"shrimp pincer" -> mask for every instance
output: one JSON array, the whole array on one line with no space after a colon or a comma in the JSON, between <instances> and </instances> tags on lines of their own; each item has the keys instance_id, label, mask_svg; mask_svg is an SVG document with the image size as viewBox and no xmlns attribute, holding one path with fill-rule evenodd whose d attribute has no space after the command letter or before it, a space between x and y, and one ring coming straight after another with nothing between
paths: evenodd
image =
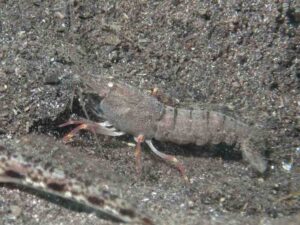
<instances>
[{"instance_id":1,"label":"shrimp pincer","mask_svg":"<svg viewBox=\"0 0 300 225\"><path fill-rule=\"evenodd\" d=\"M239 146L244 160L248 162L254 170L263 174L268 166L261 153L265 150L265 139L261 132L241 122L223 114L213 111L197 109L183 109L165 105L156 98L143 92L138 89L126 84L99 81L89 84L89 89L99 100L95 103L89 105L90 109L98 117L105 121L101 123L93 122L89 120L70 121L60 126L66 126L72 124L78 124L77 127L64 137L65 141L70 140L79 130L83 129L88 130L96 134L100 134L112 136L120 136L126 133L134 136L137 143L135 153L138 172L140 169L141 143L145 142L154 154L174 165L180 172L184 179L187 179L183 165L173 156L162 153L152 143L153 139L164 142L170 142L181 145L192 144L199 146L210 144L219 144L224 143L231 146Z\"/></svg>"}]
</instances>

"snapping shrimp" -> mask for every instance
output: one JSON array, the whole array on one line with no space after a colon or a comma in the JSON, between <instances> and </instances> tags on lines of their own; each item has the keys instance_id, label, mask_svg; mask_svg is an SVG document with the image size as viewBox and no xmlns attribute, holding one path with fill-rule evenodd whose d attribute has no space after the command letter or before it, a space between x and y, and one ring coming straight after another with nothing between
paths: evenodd
<instances>
[{"instance_id":1,"label":"snapping shrimp","mask_svg":"<svg viewBox=\"0 0 300 225\"><path fill-rule=\"evenodd\" d=\"M174 156L165 154L159 151L152 143L152 139L165 142L172 142L179 145L192 144L199 146L210 144L217 144L224 143L231 146L239 145L244 160L248 162L252 168L260 173L264 173L267 167L267 163L261 153L266 148L265 136L259 131L237 120L218 112L198 109L186 109L178 108L166 105L153 96L142 92L138 89L127 84L120 83L106 82L102 80L96 80L89 83L88 86L91 93L97 96L98 100L97 104L91 104L91 110L99 117L105 121L100 123L87 120L69 121L61 125L62 127L74 124L78 126L64 137L64 141L70 141L75 134L80 130L89 130L96 134L115 136L120 136L126 134L133 135L136 142L135 154L137 165L137 170L140 171L141 151L141 143L145 142L154 154L175 166L179 171L185 180L187 180L183 164L178 161Z\"/></svg>"}]
</instances>

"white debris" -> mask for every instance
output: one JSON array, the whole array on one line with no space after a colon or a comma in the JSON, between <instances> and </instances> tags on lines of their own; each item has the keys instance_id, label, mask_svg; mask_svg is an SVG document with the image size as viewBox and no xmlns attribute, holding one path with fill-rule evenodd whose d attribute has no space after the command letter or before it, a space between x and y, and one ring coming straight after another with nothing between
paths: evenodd
<instances>
[{"instance_id":1,"label":"white debris","mask_svg":"<svg viewBox=\"0 0 300 225\"><path fill-rule=\"evenodd\" d=\"M292 161L290 162L283 161L282 164L282 168L287 171L290 172L291 168L292 170L293 162Z\"/></svg>"}]
</instances>

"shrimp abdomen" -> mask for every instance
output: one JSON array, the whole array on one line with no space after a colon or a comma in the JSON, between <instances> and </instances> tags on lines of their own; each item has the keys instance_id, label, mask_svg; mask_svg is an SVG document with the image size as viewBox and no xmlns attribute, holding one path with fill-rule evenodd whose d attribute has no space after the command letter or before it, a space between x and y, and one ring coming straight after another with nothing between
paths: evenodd
<instances>
[{"instance_id":1,"label":"shrimp abdomen","mask_svg":"<svg viewBox=\"0 0 300 225\"><path fill-rule=\"evenodd\" d=\"M167 106L166 105L165 113L157 124L157 129L155 135L155 139L162 141L167 141L179 144L194 144L199 145L214 144L225 143L229 145L232 145L239 140L244 138L248 131L248 127L244 124L230 117L224 115L224 114L212 111L197 109L179 109Z\"/></svg>"}]
</instances>

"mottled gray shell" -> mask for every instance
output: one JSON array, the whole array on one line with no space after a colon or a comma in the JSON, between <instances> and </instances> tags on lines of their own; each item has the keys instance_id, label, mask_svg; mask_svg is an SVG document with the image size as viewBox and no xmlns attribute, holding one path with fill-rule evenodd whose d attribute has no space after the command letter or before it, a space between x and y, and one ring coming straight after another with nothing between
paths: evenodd
<instances>
[{"instance_id":1,"label":"mottled gray shell","mask_svg":"<svg viewBox=\"0 0 300 225\"><path fill-rule=\"evenodd\" d=\"M113 84L110 91L107 95L101 102L100 107L107 120L111 123L118 129L131 135L136 136L143 134L147 139L151 139L155 136L155 132L157 128L157 123L164 114L164 105L151 96L148 96L142 93L137 89L123 85L117 84Z\"/></svg>"}]
</instances>

